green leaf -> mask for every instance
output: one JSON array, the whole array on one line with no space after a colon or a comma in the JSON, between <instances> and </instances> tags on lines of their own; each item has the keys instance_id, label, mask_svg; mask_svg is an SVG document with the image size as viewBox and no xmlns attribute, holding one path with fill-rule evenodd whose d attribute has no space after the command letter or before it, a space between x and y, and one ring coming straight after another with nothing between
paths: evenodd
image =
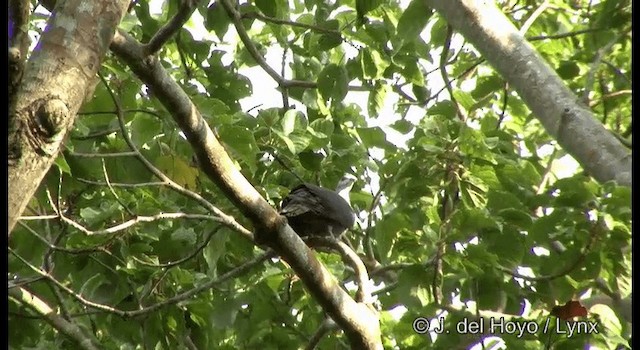
<instances>
[{"instance_id":1,"label":"green leaf","mask_svg":"<svg viewBox=\"0 0 640 350\"><path fill-rule=\"evenodd\" d=\"M208 267L207 271L207 275L212 278L217 277L218 262L220 258L226 251L226 247L225 245L227 241L229 236L229 232L225 229L221 229L219 232L215 233L203 251L203 255Z\"/></svg>"},{"instance_id":2,"label":"green leaf","mask_svg":"<svg viewBox=\"0 0 640 350\"><path fill-rule=\"evenodd\" d=\"M318 40L317 45L317 49L321 51L327 51L334 48L338 46L342 43L342 38L339 34L335 33L331 33L329 34L322 34Z\"/></svg>"},{"instance_id":3,"label":"green leaf","mask_svg":"<svg viewBox=\"0 0 640 350\"><path fill-rule=\"evenodd\" d=\"M96 302L107 302L111 300L113 288L103 274L96 274L91 277L83 284L81 290L80 288L79 294L83 296L89 300Z\"/></svg>"},{"instance_id":4,"label":"green leaf","mask_svg":"<svg viewBox=\"0 0 640 350\"><path fill-rule=\"evenodd\" d=\"M310 135L306 133L300 133L296 132L289 135L290 140L292 141L295 148L296 153L298 153L306 149L310 145L311 139Z\"/></svg>"},{"instance_id":5,"label":"green leaf","mask_svg":"<svg viewBox=\"0 0 640 350\"><path fill-rule=\"evenodd\" d=\"M204 22L206 30L213 30L216 34L221 41L228 30L229 25L231 21L226 12L224 8L218 0L209 6L206 17Z\"/></svg>"},{"instance_id":6,"label":"green leaf","mask_svg":"<svg viewBox=\"0 0 640 350\"><path fill-rule=\"evenodd\" d=\"M475 283L472 288L475 292L475 299L480 309L487 310L494 310L502 308L506 302L506 294L502 279L488 272L484 276L480 276L474 281Z\"/></svg>"},{"instance_id":7,"label":"green leaf","mask_svg":"<svg viewBox=\"0 0 640 350\"><path fill-rule=\"evenodd\" d=\"M412 85L412 91L418 102L422 103L423 104L430 96L430 90L425 87L421 85L413 84Z\"/></svg>"},{"instance_id":8,"label":"green leaf","mask_svg":"<svg viewBox=\"0 0 640 350\"><path fill-rule=\"evenodd\" d=\"M366 147L377 147L385 149L390 146L386 138L385 132L379 127L372 127L370 128L357 128L358 134L361 138L363 143Z\"/></svg>"},{"instance_id":9,"label":"green leaf","mask_svg":"<svg viewBox=\"0 0 640 350\"><path fill-rule=\"evenodd\" d=\"M365 15L369 12L375 9L385 2L385 0L355 0L358 23L359 26L367 22Z\"/></svg>"},{"instance_id":10,"label":"green leaf","mask_svg":"<svg viewBox=\"0 0 640 350\"><path fill-rule=\"evenodd\" d=\"M580 69L576 63L572 61L562 61L556 71L561 78L566 79L571 79L579 75L580 73Z\"/></svg>"},{"instance_id":11,"label":"green leaf","mask_svg":"<svg viewBox=\"0 0 640 350\"><path fill-rule=\"evenodd\" d=\"M231 327L234 323L237 315L242 305L238 300L234 299L226 299L215 301L212 310L216 311L211 313L211 317L212 325L217 328L222 329Z\"/></svg>"},{"instance_id":12,"label":"green leaf","mask_svg":"<svg viewBox=\"0 0 640 350\"><path fill-rule=\"evenodd\" d=\"M81 208L79 213L81 218L86 222L88 226L92 226L98 223L104 223L104 221L112 215L114 211L112 205L109 211L105 207L101 207L97 210L91 207L87 207ZM106 205L110 204L105 203Z\"/></svg>"},{"instance_id":13,"label":"green leaf","mask_svg":"<svg viewBox=\"0 0 640 350\"><path fill-rule=\"evenodd\" d=\"M420 309L427 305L432 300L428 287L428 281L432 280L432 278L425 267L420 265L414 265L403 268L398 276L397 289L398 299L403 300L403 304L410 308Z\"/></svg>"},{"instance_id":14,"label":"green leaf","mask_svg":"<svg viewBox=\"0 0 640 350\"><path fill-rule=\"evenodd\" d=\"M372 50L366 47L360 52L359 59L363 76L364 78L373 79L379 79L382 75L384 71L390 64L390 62L382 57L380 53L376 50Z\"/></svg>"},{"instance_id":15,"label":"green leaf","mask_svg":"<svg viewBox=\"0 0 640 350\"><path fill-rule=\"evenodd\" d=\"M376 224L375 228L376 246L380 255L384 263L390 257L398 235L401 229L408 226L406 217L399 213L395 212L388 215Z\"/></svg>"},{"instance_id":16,"label":"green leaf","mask_svg":"<svg viewBox=\"0 0 640 350\"><path fill-rule=\"evenodd\" d=\"M283 117L280 121L284 135L289 135L295 130L306 129L307 125L306 124L306 118L302 112L290 109L286 111Z\"/></svg>"},{"instance_id":17,"label":"green leaf","mask_svg":"<svg viewBox=\"0 0 640 350\"><path fill-rule=\"evenodd\" d=\"M379 112L383 109L385 99L389 90L388 85L381 83L377 83L374 88L369 94L368 105L367 103L368 109L369 117L373 118L377 118L379 116Z\"/></svg>"},{"instance_id":18,"label":"green leaf","mask_svg":"<svg viewBox=\"0 0 640 350\"><path fill-rule=\"evenodd\" d=\"M522 264L522 261L525 254L530 247L526 245L526 237L514 228L509 228L498 232L494 231L485 233L486 236L490 236L487 240L486 248L497 255L501 266L505 267L509 269L513 269Z\"/></svg>"},{"instance_id":19,"label":"green leaf","mask_svg":"<svg viewBox=\"0 0 640 350\"><path fill-rule=\"evenodd\" d=\"M533 221L530 214L525 211L512 208L506 208L498 211L498 215L504 219L505 221L515 225L525 230L529 228Z\"/></svg>"},{"instance_id":20,"label":"green leaf","mask_svg":"<svg viewBox=\"0 0 640 350\"><path fill-rule=\"evenodd\" d=\"M313 135L320 138L329 137L333 134L335 126L333 122L329 120L325 119L315 119L309 126L307 130Z\"/></svg>"},{"instance_id":21,"label":"green leaf","mask_svg":"<svg viewBox=\"0 0 640 350\"><path fill-rule=\"evenodd\" d=\"M336 47L342 43L342 38L339 32L339 21L335 20L329 20L322 25L323 28L337 31L334 33L324 33L319 36L317 43L317 50L323 51L327 51L335 47Z\"/></svg>"},{"instance_id":22,"label":"green leaf","mask_svg":"<svg viewBox=\"0 0 640 350\"><path fill-rule=\"evenodd\" d=\"M261 120L264 124L265 126L272 127L280 120L280 112L278 108L267 108L269 109L264 109L259 112L258 113L258 120Z\"/></svg>"},{"instance_id":23,"label":"green leaf","mask_svg":"<svg viewBox=\"0 0 640 350\"><path fill-rule=\"evenodd\" d=\"M162 125L160 121L155 117L151 115L144 113L136 113L132 122L131 123L131 136L132 140L136 145L140 146L144 145L152 140L161 133L162 129Z\"/></svg>"},{"instance_id":24,"label":"green leaf","mask_svg":"<svg viewBox=\"0 0 640 350\"><path fill-rule=\"evenodd\" d=\"M426 26L431 16L432 12L426 5L426 2L421 0L412 0L405 11L402 14L398 22L397 31L397 38L401 41L407 42L408 41L414 41Z\"/></svg>"},{"instance_id":25,"label":"green leaf","mask_svg":"<svg viewBox=\"0 0 640 350\"><path fill-rule=\"evenodd\" d=\"M247 128L233 125L221 125L218 129L218 133L221 139L231 152L233 156L238 158L247 166L251 173L255 172L257 166L255 162L256 156L259 151L259 148L254 136L254 131Z\"/></svg>"},{"instance_id":26,"label":"green leaf","mask_svg":"<svg viewBox=\"0 0 640 350\"><path fill-rule=\"evenodd\" d=\"M417 60L412 60L407 62L401 72L404 77L412 84L416 86L424 86L424 73L420 69Z\"/></svg>"},{"instance_id":27,"label":"green leaf","mask_svg":"<svg viewBox=\"0 0 640 350\"><path fill-rule=\"evenodd\" d=\"M255 5L267 16L275 18L279 17L278 16L278 11L279 11L278 7L281 3L279 1L269 0L254 0Z\"/></svg>"},{"instance_id":28,"label":"green leaf","mask_svg":"<svg viewBox=\"0 0 640 350\"><path fill-rule=\"evenodd\" d=\"M555 199L556 205L561 206L568 206L578 208L583 207L595 199L596 184L592 182L587 182L589 181L585 176L577 175L573 177L561 179L554 183L554 187L560 191Z\"/></svg>"},{"instance_id":29,"label":"green leaf","mask_svg":"<svg viewBox=\"0 0 640 350\"><path fill-rule=\"evenodd\" d=\"M453 222L460 232L463 237L470 233L476 233L481 230L494 230L498 231L501 230L501 226L493 216L489 215L486 210L475 208L467 208L459 210L453 214L452 219Z\"/></svg>"},{"instance_id":30,"label":"green leaf","mask_svg":"<svg viewBox=\"0 0 640 350\"><path fill-rule=\"evenodd\" d=\"M171 239L175 241L181 242L187 245L194 245L196 242L196 235L193 229L189 228L189 229L181 227L171 233Z\"/></svg>"},{"instance_id":31,"label":"green leaf","mask_svg":"<svg viewBox=\"0 0 640 350\"><path fill-rule=\"evenodd\" d=\"M339 66L335 64L330 64L321 71L318 77L318 89L323 98L326 100L332 99L336 102L342 101L346 96L348 89L348 75L344 66Z\"/></svg>"},{"instance_id":32,"label":"green leaf","mask_svg":"<svg viewBox=\"0 0 640 350\"><path fill-rule=\"evenodd\" d=\"M177 183L189 189L197 189L197 179L199 172L197 168L190 166L191 165L179 156L166 155L168 156L160 156L155 159L155 166Z\"/></svg>"},{"instance_id":33,"label":"green leaf","mask_svg":"<svg viewBox=\"0 0 640 350\"><path fill-rule=\"evenodd\" d=\"M456 112L455 108L451 101L447 100L436 103L433 107L432 107L427 110L427 114L430 115L440 115L446 117L454 117L456 113Z\"/></svg>"},{"instance_id":34,"label":"green leaf","mask_svg":"<svg viewBox=\"0 0 640 350\"><path fill-rule=\"evenodd\" d=\"M480 99L488 95L501 90L504 86L503 80L499 76L493 75L488 76L484 76L479 78L475 88L471 92L471 97L475 99Z\"/></svg>"},{"instance_id":35,"label":"green leaf","mask_svg":"<svg viewBox=\"0 0 640 350\"><path fill-rule=\"evenodd\" d=\"M468 111L472 108L471 107L475 104L475 101L470 93L465 92L457 89L453 91L453 95L457 103L463 108Z\"/></svg>"},{"instance_id":36,"label":"green leaf","mask_svg":"<svg viewBox=\"0 0 640 350\"><path fill-rule=\"evenodd\" d=\"M298 154L299 159L302 166L306 169L310 171L316 172L321 170L321 164L325 157L322 154L310 151L305 151Z\"/></svg>"},{"instance_id":37,"label":"green leaf","mask_svg":"<svg viewBox=\"0 0 640 350\"><path fill-rule=\"evenodd\" d=\"M402 119L397 121L390 125L393 129L403 134L407 134L408 133L415 128L414 124L404 119Z\"/></svg>"},{"instance_id":38,"label":"green leaf","mask_svg":"<svg viewBox=\"0 0 640 350\"><path fill-rule=\"evenodd\" d=\"M277 130L273 130L273 133L280 139L284 142L291 153L296 154L300 153L308 147L311 141L311 137L307 134L294 133L287 135L285 135L281 132Z\"/></svg>"},{"instance_id":39,"label":"green leaf","mask_svg":"<svg viewBox=\"0 0 640 350\"><path fill-rule=\"evenodd\" d=\"M58 155L54 161L54 164L64 173L71 175L71 170L69 165L66 160L64 155L63 152L59 152Z\"/></svg>"}]
</instances>

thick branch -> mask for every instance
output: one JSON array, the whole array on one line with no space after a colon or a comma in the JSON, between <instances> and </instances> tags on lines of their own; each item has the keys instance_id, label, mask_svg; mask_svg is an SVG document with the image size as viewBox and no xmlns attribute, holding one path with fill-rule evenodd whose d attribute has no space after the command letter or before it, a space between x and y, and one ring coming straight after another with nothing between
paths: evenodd
<instances>
[{"instance_id":1,"label":"thick branch","mask_svg":"<svg viewBox=\"0 0 640 350\"><path fill-rule=\"evenodd\" d=\"M96 341L84 333L80 327L66 320L58 314L47 304L35 295L24 289L16 287L17 288L10 288L8 292L10 297L13 298L26 307L41 315L42 318L58 331L74 341L81 349L90 350L97 350L100 348L95 345Z\"/></svg>"},{"instance_id":2,"label":"thick branch","mask_svg":"<svg viewBox=\"0 0 640 350\"><path fill-rule=\"evenodd\" d=\"M313 247L321 246L331 248L337 250L342 257L343 261L352 267L354 271L358 289L355 300L359 302L371 303L371 285L366 266L357 254L346 244L334 238L328 237L311 237L306 241Z\"/></svg>"},{"instance_id":3,"label":"thick branch","mask_svg":"<svg viewBox=\"0 0 640 350\"><path fill-rule=\"evenodd\" d=\"M523 37L509 20L492 4L486 5L482 2L471 0L425 0L426 4L440 13L450 25L462 34L513 87L547 130L569 154L573 156L592 177L601 182L615 180L619 185L631 186L631 155L618 139L606 130L593 114L590 109L580 103L578 99L540 55Z\"/></svg>"}]
</instances>

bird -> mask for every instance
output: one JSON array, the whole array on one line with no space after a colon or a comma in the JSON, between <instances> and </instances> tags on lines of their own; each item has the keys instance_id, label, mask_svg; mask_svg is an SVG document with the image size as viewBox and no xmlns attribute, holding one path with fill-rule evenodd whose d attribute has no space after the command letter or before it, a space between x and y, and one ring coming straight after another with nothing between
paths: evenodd
<instances>
[{"instance_id":1,"label":"bird","mask_svg":"<svg viewBox=\"0 0 640 350\"><path fill-rule=\"evenodd\" d=\"M346 174L338 183L335 191L308 183L303 183L293 188L283 200L281 207L280 214L286 217L290 226L300 237L321 236L331 236L339 239L345 231L353 226L355 221L355 215L349 201L349 193L356 179L352 174Z\"/></svg>"}]
</instances>

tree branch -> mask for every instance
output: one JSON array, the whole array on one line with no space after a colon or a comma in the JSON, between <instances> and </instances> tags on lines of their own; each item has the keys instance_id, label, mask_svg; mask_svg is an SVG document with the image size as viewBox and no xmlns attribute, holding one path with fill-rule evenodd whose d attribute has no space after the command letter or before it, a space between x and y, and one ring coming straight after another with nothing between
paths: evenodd
<instances>
[{"instance_id":1,"label":"tree branch","mask_svg":"<svg viewBox=\"0 0 640 350\"><path fill-rule=\"evenodd\" d=\"M310 237L305 240L312 246L319 246L331 248L337 250L340 254L343 260L345 261L354 269L355 277L358 287L355 300L358 302L371 303L371 288L369 278L366 267L358 255L346 244L331 237Z\"/></svg>"},{"instance_id":2,"label":"tree branch","mask_svg":"<svg viewBox=\"0 0 640 350\"><path fill-rule=\"evenodd\" d=\"M274 251L268 251L218 277L193 288L157 303L131 311L123 310L88 300L71 289L46 272L31 264L22 257L9 248L9 252L12 254L33 271L40 276L51 282L67 294L83 305L94 309L124 317L132 318L152 312L172 304L187 300L200 293L245 273L252 268L275 256Z\"/></svg>"},{"instance_id":3,"label":"tree branch","mask_svg":"<svg viewBox=\"0 0 640 350\"><path fill-rule=\"evenodd\" d=\"M172 180L158 169L149 161L145 158L131 139L127 131L124 120L124 110L121 105L120 101L111 88L105 82L105 86L113 101L115 106L117 117L122 135L129 148L135 152L138 159L150 172L164 182L168 186L175 191L181 194L196 200L207 209L213 213L220 223L241 234L248 240L253 240L253 234L237 222L234 217L228 215L198 194L183 187ZM149 60L155 62L159 62L150 56ZM142 44L137 48L142 51Z\"/></svg>"},{"instance_id":4,"label":"tree branch","mask_svg":"<svg viewBox=\"0 0 640 350\"><path fill-rule=\"evenodd\" d=\"M255 11L251 11L240 15L241 19L258 19L264 22L287 25L300 28L307 29L320 33L327 34L342 35L339 31L323 28L322 27L308 24L280 19L267 16Z\"/></svg>"},{"instance_id":5,"label":"tree branch","mask_svg":"<svg viewBox=\"0 0 640 350\"><path fill-rule=\"evenodd\" d=\"M22 288L10 288L8 291L10 298L14 299L27 308L37 313L55 329L66 336L78 345L81 349L90 350L98 350L97 341L87 334L79 327L75 324L66 320L55 312L53 309L37 296Z\"/></svg>"},{"instance_id":6,"label":"tree branch","mask_svg":"<svg viewBox=\"0 0 640 350\"><path fill-rule=\"evenodd\" d=\"M537 51L527 42L514 26L495 5L471 0L424 0L428 6L436 10L482 54L498 73L504 77L541 122L545 128L569 154L573 156L590 175L600 182L615 180L620 186L631 186L631 155L616 137L609 133L588 108L578 102L578 98L564 83L554 70L548 65Z\"/></svg>"},{"instance_id":7,"label":"tree branch","mask_svg":"<svg viewBox=\"0 0 640 350\"><path fill-rule=\"evenodd\" d=\"M357 303L340 287L335 279L317 259L313 253L286 223L286 219L280 216L242 175L188 96L170 76L158 60L152 57L143 57L141 45L125 33L118 31L111 45L112 51L129 66L134 73L150 88L173 117L192 146L201 168L253 224L256 229L256 239L272 248L285 259L305 284L310 293L345 332L353 348L364 349L381 349L379 324L377 317L366 305Z\"/></svg>"},{"instance_id":8,"label":"tree branch","mask_svg":"<svg viewBox=\"0 0 640 350\"><path fill-rule=\"evenodd\" d=\"M178 12L172 17L170 21L160 28L143 48L145 55L155 55L169 39L179 31L182 27L189 19L196 8L198 1L196 0L181 0Z\"/></svg>"}]
</instances>

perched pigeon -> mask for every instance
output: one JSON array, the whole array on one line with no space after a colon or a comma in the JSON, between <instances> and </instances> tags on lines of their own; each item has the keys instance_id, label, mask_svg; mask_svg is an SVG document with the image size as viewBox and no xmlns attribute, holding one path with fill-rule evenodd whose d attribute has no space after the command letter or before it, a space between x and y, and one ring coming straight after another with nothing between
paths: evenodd
<instances>
[{"instance_id":1,"label":"perched pigeon","mask_svg":"<svg viewBox=\"0 0 640 350\"><path fill-rule=\"evenodd\" d=\"M355 215L349 203L349 192L356 180L353 175L346 174L339 182L335 191L307 183L301 184L292 189L282 202L280 214L287 217L288 223L300 237L314 236L333 236L338 238L348 229L352 227L355 221Z\"/></svg>"}]
</instances>

